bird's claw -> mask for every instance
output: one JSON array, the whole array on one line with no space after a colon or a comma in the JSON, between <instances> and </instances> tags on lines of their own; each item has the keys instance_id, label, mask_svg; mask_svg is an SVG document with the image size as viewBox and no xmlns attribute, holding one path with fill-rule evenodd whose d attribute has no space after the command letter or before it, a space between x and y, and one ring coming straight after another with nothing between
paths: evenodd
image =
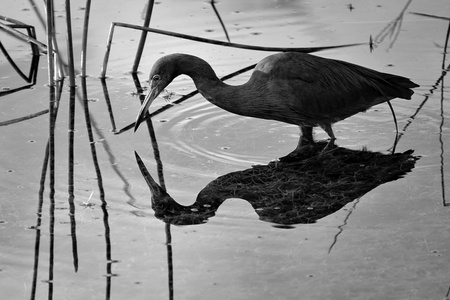
<instances>
[{"instance_id":1,"label":"bird's claw","mask_svg":"<svg viewBox=\"0 0 450 300\"><path fill-rule=\"evenodd\" d=\"M278 159L281 162L290 162L297 161L309 158L317 155L321 156L329 153L339 148L334 144L334 140L328 141L324 147L325 142L309 143L302 143L293 151L287 155Z\"/></svg>"},{"instance_id":2,"label":"bird's claw","mask_svg":"<svg viewBox=\"0 0 450 300\"><path fill-rule=\"evenodd\" d=\"M335 139L330 139L330 140L322 150L320 153L321 154L328 153L336 149L337 148L335 144L334 143Z\"/></svg>"}]
</instances>

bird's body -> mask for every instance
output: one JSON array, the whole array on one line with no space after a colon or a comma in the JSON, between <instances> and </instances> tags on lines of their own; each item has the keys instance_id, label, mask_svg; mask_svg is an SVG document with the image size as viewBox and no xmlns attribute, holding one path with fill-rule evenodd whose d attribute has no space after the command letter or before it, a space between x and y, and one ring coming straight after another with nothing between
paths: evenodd
<instances>
[{"instance_id":1,"label":"bird's body","mask_svg":"<svg viewBox=\"0 0 450 300\"><path fill-rule=\"evenodd\" d=\"M268 56L257 64L248 82L238 86L228 85L219 80L210 65L199 57L183 54L174 54L163 57L156 62L150 74L151 90L141 109L135 129L141 121L150 104L164 88L178 75L185 74L191 77L200 93L210 102L230 112L245 116L279 121L300 126L302 132L302 136L294 153L301 150L301 146L306 142L313 143L312 127L321 126L331 138L330 143L334 143L335 137L331 128L332 124L365 110L377 104L396 98L410 99L413 93L411 89L418 86L407 78L380 72L342 61L323 58L307 54L287 52Z\"/></svg>"}]
</instances>

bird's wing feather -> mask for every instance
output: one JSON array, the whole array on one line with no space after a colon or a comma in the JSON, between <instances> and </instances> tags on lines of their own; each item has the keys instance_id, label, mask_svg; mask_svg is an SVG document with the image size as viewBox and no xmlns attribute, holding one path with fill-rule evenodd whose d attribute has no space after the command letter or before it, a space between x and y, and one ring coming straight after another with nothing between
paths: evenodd
<instances>
[{"instance_id":1,"label":"bird's wing feather","mask_svg":"<svg viewBox=\"0 0 450 300\"><path fill-rule=\"evenodd\" d=\"M399 76L382 73L369 69L341 61L326 59L306 54L294 53L284 53L271 56L264 60L256 67L256 71L260 71L267 80L267 88L270 94L285 98L283 102L288 103L291 109L311 120L323 120L327 123L332 123L369 108L374 105L396 97L409 99L413 92L408 88L417 86L407 79Z\"/></svg>"}]
</instances>

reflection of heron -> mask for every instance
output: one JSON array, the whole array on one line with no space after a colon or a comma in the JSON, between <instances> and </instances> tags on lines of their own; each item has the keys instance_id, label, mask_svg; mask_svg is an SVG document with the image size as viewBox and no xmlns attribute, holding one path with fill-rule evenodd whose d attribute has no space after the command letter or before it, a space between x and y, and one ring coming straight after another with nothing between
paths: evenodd
<instances>
[{"instance_id":1,"label":"reflection of heron","mask_svg":"<svg viewBox=\"0 0 450 300\"><path fill-rule=\"evenodd\" d=\"M140 110L135 126L135 131L142 121L147 110L152 102L165 87L177 76L185 74L191 77L200 93L210 102L230 112L245 116L276 120L300 126L302 135L296 148L290 155L296 155L305 143L314 143L312 132L313 127L321 126L330 137L329 145L333 145L335 137L330 125L378 104L396 98L410 99L413 93L411 89L418 86L407 78L379 72L342 61L327 59L301 53L279 53L267 57L258 63L248 82L238 86L231 86L220 81L209 64L200 58L184 54L174 54L163 57L156 62L150 74L151 88Z\"/></svg>"},{"instance_id":2,"label":"reflection of heron","mask_svg":"<svg viewBox=\"0 0 450 300\"><path fill-rule=\"evenodd\" d=\"M291 163L262 165L254 166L250 169L233 172L219 177L208 184L199 193L194 203L188 206L181 205L167 193L164 189L155 182L137 153L135 153L137 162L144 178L150 188L152 196L152 207L157 218L171 224L184 225L202 224L214 215L223 202L231 198L239 198L249 202L261 220L281 225L290 225L304 223L312 223L339 210L348 203L362 196L371 190L384 183L392 181L402 177L413 169L419 157L413 156L413 150L390 155L374 152L353 150L337 147L331 152L318 156L321 147L311 147L299 154L300 158Z\"/></svg>"}]
</instances>

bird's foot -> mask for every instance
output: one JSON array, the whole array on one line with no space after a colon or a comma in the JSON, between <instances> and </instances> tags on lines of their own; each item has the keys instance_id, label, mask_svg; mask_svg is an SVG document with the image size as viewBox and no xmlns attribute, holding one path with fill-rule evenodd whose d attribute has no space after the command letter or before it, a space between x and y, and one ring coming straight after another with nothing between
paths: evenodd
<instances>
[{"instance_id":1,"label":"bird's foot","mask_svg":"<svg viewBox=\"0 0 450 300\"><path fill-rule=\"evenodd\" d=\"M330 140L328 143L323 141L315 143L303 143L297 147L294 151L283 157L279 158L279 162L291 162L298 161L310 158L314 156L320 155L325 155L339 148L334 144L334 140Z\"/></svg>"},{"instance_id":2,"label":"bird's foot","mask_svg":"<svg viewBox=\"0 0 450 300\"><path fill-rule=\"evenodd\" d=\"M280 158L279 159L280 162L290 162L297 161L309 158L316 155L320 151L320 147L315 143L308 143L297 146L296 149L287 155Z\"/></svg>"},{"instance_id":3,"label":"bird's foot","mask_svg":"<svg viewBox=\"0 0 450 300\"><path fill-rule=\"evenodd\" d=\"M320 153L321 155L327 153L328 153L336 149L337 147L334 143L335 139L330 139L330 140L322 150Z\"/></svg>"}]
</instances>

